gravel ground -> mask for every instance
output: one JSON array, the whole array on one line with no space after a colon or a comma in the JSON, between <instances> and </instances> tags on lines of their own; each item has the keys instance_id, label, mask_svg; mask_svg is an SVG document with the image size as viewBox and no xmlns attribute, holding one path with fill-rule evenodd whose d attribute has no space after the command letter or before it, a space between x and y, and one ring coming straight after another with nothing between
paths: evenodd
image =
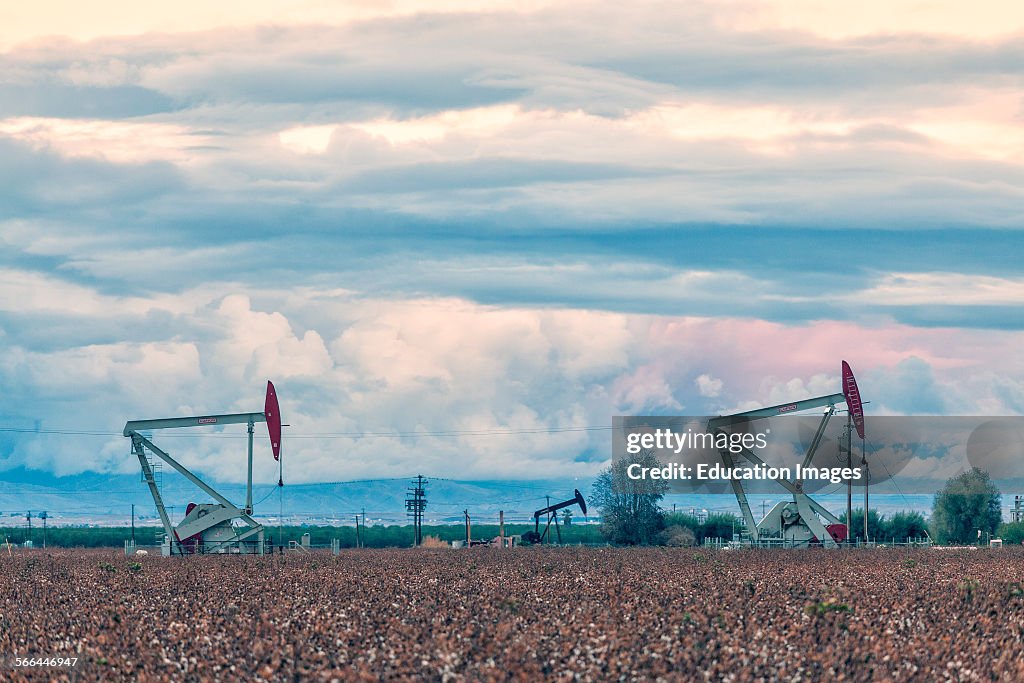
<instances>
[{"instance_id":1,"label":"gravel ground","mask_svg":"<svg viewBox=\"0 0 1024 683\"><path fill-rule=\"evenodd\" d=\"M0 680L345 680L602 680L851 681L1024 680L1024 550L705 551L688 549L482 548L470 550L348 550L336 558L328 554L252 557L127 558L112 551L25 551L0 557ZM14 667L15 658L78 657L74 667Z\"/></svg>"}]
</instances>

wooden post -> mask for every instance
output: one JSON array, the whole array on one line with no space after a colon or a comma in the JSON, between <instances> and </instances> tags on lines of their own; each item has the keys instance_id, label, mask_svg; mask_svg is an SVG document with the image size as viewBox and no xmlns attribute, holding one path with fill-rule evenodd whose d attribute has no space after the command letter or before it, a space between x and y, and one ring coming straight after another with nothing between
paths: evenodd
<instances>
[{"instance_id":1,"label":"wooden post","mask_svg":"<svg viewBox=\"0 0 1024 683\"><path fill-rule=\"evenodd\" d=\"M504 527L504 515L503 510L499 512L499 539L500 547L505 548Z\"/></svg>"},{"instance_id":2,"label":"wooden post","mask_svg":"<svg viewBox=\"0 0 1024 683\"><path fill-rule=\"evenodd\" d=\"M470 516L468 510L464 510L466 530L466 544L467 548L471 546L471 529Z\"/></svg>"}]
</instances>

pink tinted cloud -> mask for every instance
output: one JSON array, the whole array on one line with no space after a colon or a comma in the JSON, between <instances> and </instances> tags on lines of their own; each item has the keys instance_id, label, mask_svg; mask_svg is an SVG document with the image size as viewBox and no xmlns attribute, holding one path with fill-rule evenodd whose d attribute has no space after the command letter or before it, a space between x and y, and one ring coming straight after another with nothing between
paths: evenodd
<instances>
[{"instance_id":1,"label":"pink tinted cloud","mask_svg":"<svg viewBox=\"0 0 1024 683\"><path fill-rule=\"evenodd\" d=\"M1022 364L1014 351L1024 340L1024 334L1019 332L938 328L919 328L891 323L875 326L837 321L821 321L797 325L789 325L761 320L693 318L656 318L648 328L646 344L653 357L650 363L668 377L695 376L710 370L723 380L726 394L740 400L766 400L773 386L797 378L810 383L815 376L835 377L835 390L839 390L840 361L846 359L861 378L897 366L911 357L925 362L942 380L954 383L992 374L1018 375Z\"/></svg>"}]
</instances>

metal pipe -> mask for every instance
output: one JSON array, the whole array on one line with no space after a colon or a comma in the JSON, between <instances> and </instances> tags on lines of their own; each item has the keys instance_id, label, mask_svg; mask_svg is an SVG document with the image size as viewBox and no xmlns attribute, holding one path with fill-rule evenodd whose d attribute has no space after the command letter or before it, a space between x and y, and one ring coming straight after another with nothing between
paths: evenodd
<instances>
[{"instance_id":1,"label":"metal pipe","mask_svg":"<svg viewBox=\"0 0 1024 683\"><path fill-rule=\"evenodd\" d=\"M248 465L247 490L245 512L250 515L253 513L252 492L253 464L253 446L254 422L250 414L248 425Z\"/></svg>"},{"instance_id":2,"label":"metal pipe","mask_svg":"<svg viewBox=\"0 0 1024 683\"><path fill-rule=\"evenodd\" d=\"M177 547L180 555L182 553L180 543L174 534L174 530L160 493L155 481L152 470L145 454L144 446L145 438L133 432L132 437L133 449L136 453L159 515L164 528L167 540L173 555L173 549Z\"/></svg>"},{"instance_id":3,"label":"metal pipe","mask_svg":"<svg viewBox=\"0 0 1024 683\"><path fill-rule=\"evenodd\" d=\"M759 530L755 521L741 481L736 478L730 478L730 484L736 497L739 507L752 542L756 543L759 539ZM727 449L719 450L720 457L728 468L733 468L735 462ZM726 433L719 431L715 433Z\"/></svg>"},{"instance_id":4,"label":"metal pipe","mask_svg":"<svg viewBox=\"0 0 1024 683\"><path fill-rule=\"evenodd\" d=\"M133 432L173 428L181 428L230 424L241 424L249 422L266 422L266 416L262 413L239 413L235 414L227 414L215 415L128 421L123 429L123 435L127 437Z\"/></svg>"},{"instance_id":5,"label":"metal pipe","mask_svg":"<svg viewBox=\"0 0 1024 683\"><path fill-rule=\"evenodd\" d=\"M707 430L711 432L721 425L735 424L742 420L770 417L789 414L811 409L816 407L833 406L846 400L844 394L841 393L807 399L729 415L713 417L709 420Z\"/></svg>"},{"instance_id":6,"label":"metal pipe","mask_svg":"<svg viewBox=\"0 0 1024 683\"><path fill-rule=\"evenodd\" d=\"M846 517L847 535L846 546L851 545L853 537L852 520L852 476L847 483L847 513ZM852 414L847 410L848 419L846 430L847 442L846 446L847 452L847 468L852 470L852 433L853 429L852 422Z\"/></svg>"},{"instance_id":7,"label":"metal pipe","mask_svg":"<svg viewBox=\"0 0 1024 683\"><path fill-rule=\"evenodd\" d=\"M869 499L869 471L864 447L864 443L862 439L862 464L864 467L865 476L864 497L864 534L865 542L868 542L868 521Z\"/></svg>"},{"instance_id":8,"label":"metal pipe","mask_svg":"<svg viewBox=\"0 0 1024 683\"><path fill-rule=\"evenodd\" d=\"M811 444L805 456L803 467L805 469L811 465L814 455L819 447L826 428L829 421L835 410L834 406L830 405L825 413L819 425Z\"/></svg>"}]
</instances>

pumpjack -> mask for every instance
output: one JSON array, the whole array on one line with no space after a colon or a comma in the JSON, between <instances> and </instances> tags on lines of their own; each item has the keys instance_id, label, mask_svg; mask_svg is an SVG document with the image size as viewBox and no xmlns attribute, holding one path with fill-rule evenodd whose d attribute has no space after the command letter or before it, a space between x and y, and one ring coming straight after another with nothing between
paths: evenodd
<instances>
[{"instance_id":1,"label":"pumpjack","mask_svg":"<svg viewBox=\"0 0 1024 683\"><path fill-rule=\"evenodd\" d=\"M586 502L578 489L574 489L574 497L565 501L542 508L534 512L535 530L524 535L524 540L536 544L543 544L548 535L553 522L557 534L558 542L561 543L561 538L557 515L558 511L574 505L578 505L583 514L587 514ZM542 534L539 530L539 521L540 517L546 517L546 525Z\"/></svg>"},{"instance_id":2,"label":"pumpjack","mask_svg":"<svg viewBox=\"0 0 1024 683\"><path fill-rule=\"evenodd\" d=\"M255 412L128 421L122 434L131 439L133 453L138 457L144 478L148 485L165 532L164 553L182 555L196 553L249 553L264 554L264 527L253 519L252 485L254 424L266 422L275 461L280 458L282 425L278 400L273 383L268 380L263 412ZM151 431L163 429L218 426L246 423L248 431L248 471L245 506L240 508L182 465L165 451L153 443ZM184 520L173 526L165 506L154 473L154 463L150 461L147 451L169 465L217 502L213 503L188 503ZM242 522L239 526L234 525L235 520Z\"/></svg>"},{"instance_id":3,"label":"pumpjack","mask_svg":"<svg viewBox=\"0 0 1024 683\"><path fill-rule=\"evenodd\" d=\"M773 480L792 495L792 500L779 502L759 521L755 521L741 479L732 478L730 482L740 508L750 540L755 545L779 543L787 547L801 547L815 545L834 548L847 539L849 529L840 519L809 496L804 490L802 481L780 477ZM848 363L843 361L843 392L712 418L708 423L707 432L728 434L730 426L824 407L825 411L803 458L803 470L808 467L821 444L828 423L836 412L836 405L845 403L852 421L860 438L864 439L864 422L863 407L858 386ZM756 466L767 467L766 463L749 449L744 448L735 454L726 449L718 449L724 467L734 468L735 456L740 456Z\"/></svg>"}]
</instances>

